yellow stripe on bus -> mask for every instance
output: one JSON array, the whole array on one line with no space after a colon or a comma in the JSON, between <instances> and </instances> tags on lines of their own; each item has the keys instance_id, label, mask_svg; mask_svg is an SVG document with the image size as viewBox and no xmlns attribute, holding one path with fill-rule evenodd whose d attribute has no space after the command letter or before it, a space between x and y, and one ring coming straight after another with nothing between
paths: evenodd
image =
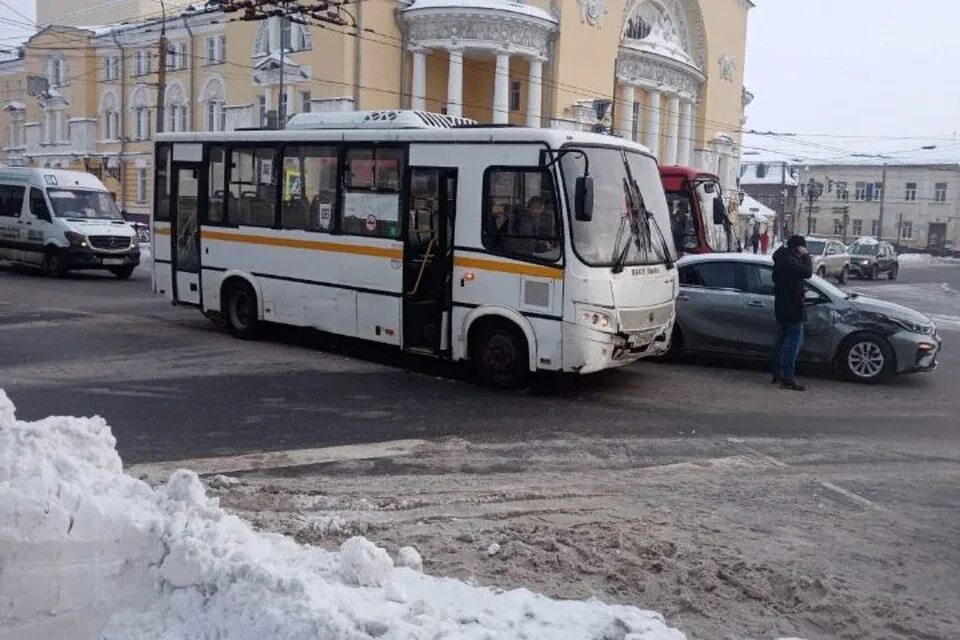
<instances>
[{"instance_id":1,"label":"yellow stripe on bus","mask_svg":"<svg viewBox=\"0 0 960 640\"><path fill-rule=\"evenodd\" d=\"M402 248L378 247L293 238L273 237L254 235L247 235L211 230L203 230L201 234L201 240L217 240L266 246L273 246L360 255L396 259L402 259Z\"/></svg>"},{"instance_id":2,"label":"yellow stripe on bus","mask_svg":"<svg viewBox=\"0 0 960 640\"><path fill-rule=\"evenodd\" d=\"M527 264L510 263L496 260L464 257L455 257L454 262L455 266L464 268L524 275L558 280L563 279L564 273L562 269L550 267Z\"/></svg>"},{"instance_id":3,"label":"yellow stripe on bus","mask_svg":"<svg viewBox=\"0 0 960 640\"><path fill-rule=\"evenodd\" d=\"M172 233L169 227L155 227L153 233L155 235L166 235L168 236Z\"/></svg>"}]
</instances>

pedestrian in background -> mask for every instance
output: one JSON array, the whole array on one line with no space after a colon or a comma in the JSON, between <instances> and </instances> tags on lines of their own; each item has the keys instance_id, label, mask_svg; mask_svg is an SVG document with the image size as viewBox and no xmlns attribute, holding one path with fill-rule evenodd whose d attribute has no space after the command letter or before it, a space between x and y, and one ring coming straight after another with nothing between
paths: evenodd
<instances>
[{"instance_id":1,"label":"pedestrian in background","mask_svg":"<svg viewBox=\"0 0 960 640\"><path fill-rule=\"evenodd\" d=\"M750 239L750 246L754 254L758 254L758 250L760 241L759 227L759 223L755 223L753 229Z\"/></svg>"},{"instance_id":2,"label":"pedestrian in background","mask_svg":"<svg viewBox=\"0 0 960 640\"><path fill-rule=\"evenodd\" d=\"M766 256L769 248L770 238L769 231L766 227L760 237L760 241L761 253Z\"/></svg>"},{"instance_id":3,"label":"pedestrian in background","mask_svg":"<svg viewBox=\"0 0 960 640\"><path fill-rule=\"evenodd\" d=\"M779 328L777 340L773 353L773 382L780 384L781 388L802 391L806 388L797 383L795 374L797 361L804 338L805 302L805 281L814 275L812 260L806 248L806 241L802 236L794 235L789 238L785 247L779 248L774 254L773 278L775 291L775 315Z\"/></svg>"}]
</instances>

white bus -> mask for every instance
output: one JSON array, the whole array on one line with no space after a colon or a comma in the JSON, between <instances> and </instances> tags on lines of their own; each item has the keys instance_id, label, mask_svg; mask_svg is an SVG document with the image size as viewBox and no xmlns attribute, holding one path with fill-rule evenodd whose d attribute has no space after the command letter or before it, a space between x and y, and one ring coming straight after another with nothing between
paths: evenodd
<instances>
[{"instance_id":1,"label":"white bus","mask_svg":"<svg viewBox=\"0 0 960 640\"><path fill-rule=\"evenodd\" d=\"M0 172L0 258L39 268L52 276L61 276L74 269L108 269L120 279L129 278L140 261L138 236L132 227L124 220L111 195L100 181L89 173L41 168L2 168Z\"/></svg>"},{"instance_id":2,"label":"white bus","mask_svg":"<svg viewBox=\"0 0 960 640\"><path fill-rule=\"evenodd\" d=\"M671 334L678 281L666 202L654 157L644 147L613 137L562 130L478 126L442 115L411 111L298 114L284 130L160 134L157 138L153 243L155 291L222 321L236 337L251 337L261 321L301 326L397 346L407 351L472 363L488 384L518 386L529 372L544 370L589 373L666 352Z\"/></svg>"}]
</instances>

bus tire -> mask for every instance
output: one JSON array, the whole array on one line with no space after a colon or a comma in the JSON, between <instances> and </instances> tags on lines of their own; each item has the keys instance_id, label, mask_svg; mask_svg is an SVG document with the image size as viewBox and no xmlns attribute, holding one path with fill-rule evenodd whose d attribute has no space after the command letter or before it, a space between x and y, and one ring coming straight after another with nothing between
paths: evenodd
<instances>
[{"instance_id":1,"label":"bus tire","mask_svg":"<svg viewBox=\"0 0 960 640\"><path fill-rule=\"evenodd\" d=\"M474 370L481 381L490 386L502 389L514 389L522 387L528 379L529 371L529 354L527 342L521 330L509 321L492 318L488 320L479 320L478 325L471 330L471 343L470 358Z\"/></svg>"},{"instance_id":2,"label":"bus tire","mask_svg":"<svg viewBox=\"0 0 960 640\"><path fill-rule=\"evenodd\" d=\"M129 266L115 267L110 269L111 273L119 279L121 280L125 280L130 278L134 271L134 266Z\"/></svg>"},{"instance_id":3,"label":"bus tire","mask_svg":"<svg viewBox=\"0 0 960 640\"><path fill-rule=\"evenodd\" d=\"M256 337L259 329L259 320L257 310L257 297L255 291L248 283L241 279L236 278L228 281L224 286L224 292L222 298L222 311L226 327L230 334L239 339L249 340Z\"/></svg>"},{"instance_id":4,"label":"bus tire","mask_svg":"<svg viewBox=\"0 0 960 640\"><path fill-rule=\"evenodd\" d=\"M65 276L67 272L60 250L54 247L50 247L45 253L42 262L42 269L43 273L51 277L60 278Z\"/></svg>"}]
</instances>

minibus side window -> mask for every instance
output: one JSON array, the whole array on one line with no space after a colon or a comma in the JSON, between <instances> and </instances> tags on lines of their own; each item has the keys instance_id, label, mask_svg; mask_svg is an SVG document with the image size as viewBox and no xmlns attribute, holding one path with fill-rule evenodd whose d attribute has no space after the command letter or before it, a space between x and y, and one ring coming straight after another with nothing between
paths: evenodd
<instances>
[{"instance_id":1,"label":"minibus side window","mask_svg":"<svg viewBox=\"0 0 960 640\"><path fill-rule=\"evenodd\" d=\"M37 188L30 188L30 209L32 214L40 220L51 221L51 215L43 192Z\"/></svg>"},{"instance_id":2,"label":"minibus side window","mask_svg":"<svg viewBox=\"0 0 960 640\"><path fill-rule=\"evenodd\" d=\"M21 186L5 185L0 185L0 216L7 217L19 218L21 214L25 191L25 187Z\"/></svg>"}]
</instances>

